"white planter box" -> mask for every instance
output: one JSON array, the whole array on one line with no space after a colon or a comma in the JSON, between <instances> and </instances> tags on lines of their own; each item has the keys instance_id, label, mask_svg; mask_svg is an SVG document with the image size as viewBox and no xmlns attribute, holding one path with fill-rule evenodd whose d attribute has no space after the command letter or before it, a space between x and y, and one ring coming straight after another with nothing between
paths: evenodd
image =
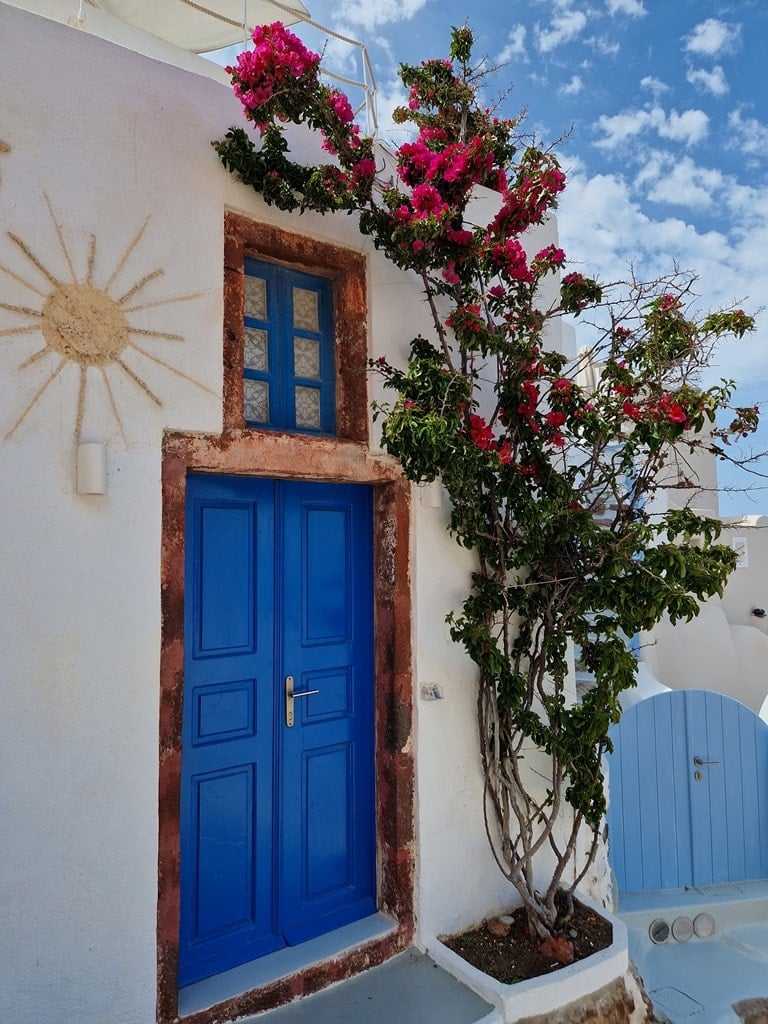
<instances>
[{"instance_id":1,"label":"white planter box","mask_svg":"<svg viewBox=\"0 0 768 1024\"><path fill-rule=\"evenodd\" d=\"M590 995L624 975L629 968L627 930L622 921L584 896L578 895L579 901L594 910L611 923L613 930L613 940L610 946L586 958L546 975L513 984L503 984L477 969L437 939L426 950L434 961L485 999L497 1007L505 1024L510 1024L538 1014L552 1013L561 1007Z\"/></svg>"}]
</instances>

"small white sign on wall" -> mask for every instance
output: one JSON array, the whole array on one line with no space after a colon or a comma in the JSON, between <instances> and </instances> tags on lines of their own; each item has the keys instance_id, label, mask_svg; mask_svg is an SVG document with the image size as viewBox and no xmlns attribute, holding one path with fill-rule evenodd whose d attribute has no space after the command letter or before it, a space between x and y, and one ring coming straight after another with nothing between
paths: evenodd
<instances>
[{"instance_id":1,"label":"small white sign on wall","mask_svg":"<svg viewBox=\"0 0 768 1024\"><path fill-rule=\"evenodd\" d=\"M738 556L736 567L740 569L743 568L748 568L748 541L746 536L735 536L731 538L731 546Z\"/></svg>"}]
</instances>

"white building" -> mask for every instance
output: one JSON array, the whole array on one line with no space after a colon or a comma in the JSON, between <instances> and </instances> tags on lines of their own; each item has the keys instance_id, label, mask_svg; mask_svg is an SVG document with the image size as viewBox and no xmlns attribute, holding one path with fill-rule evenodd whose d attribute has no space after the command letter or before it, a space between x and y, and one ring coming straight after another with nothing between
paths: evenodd
<instances>
[{"instance_id":1,"label":"white building","mask_svg":"<svg viewBox=\"0 0 768 1024\"><path fill-rule=\"evenodd\" d=\"M508 906L510 891L488 852L482 819L473 668L448 636L443 617L463 599L468 565L447 534L440 489L412 490L376 444L369 410L375 387L365 359L382 354L401 363L425 316L417 282L389 266L345 218L285 217L231 177L209 145L242 117L222 70L87 7L85 27L66 23L71 0L50 0L43 18L16 0L0 0L0 359L0 471L4 480L0 548L4 596L0 649L2 797L0 1020L94 1024L163 1024L218 1003L234 1016L277 1004ZM292 308L307 374L301 385L265 362L263 319L283 315ZM245 428L244 412L267 400L315 433ZM226 969L286 941L298 957L266 981L257 968ZM349 632L362 639L340 676L304 650L346 644ZM314 721L333 725L318 757L296 738ZM285 918L280 937L252 913L257 891L266 897L270 921ZM268 304L284 288L298 288L298 305L260 310L265 286ZM262 759L243 765L237 739L258 735ZM360 719L350 735L334 729L352 708ZM324 361L325 316L332 325L331 371ZM216 571L225 558L247 567L233 578ZM266 664L280 686L259 687ZM344 925L343 955L329 960ZM300 941L330 931L324 946ZM344 842L327 840L329 819Z\"/></svg>"}]
</instances>

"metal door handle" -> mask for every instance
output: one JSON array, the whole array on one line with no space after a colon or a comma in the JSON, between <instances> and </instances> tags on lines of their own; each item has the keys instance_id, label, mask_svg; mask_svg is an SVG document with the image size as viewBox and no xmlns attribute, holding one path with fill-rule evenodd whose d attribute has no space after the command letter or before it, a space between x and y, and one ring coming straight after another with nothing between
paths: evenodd
<instances>
[{"instance_id":1,"label":"metal door handle","mask_svg":"<svg viewBox=\"0 0 768 1024\"><path fill-rule=\"evenodd\" d=\"M291 728L295 722L294 701L295 699L319 693L319 689L315 689L300 691L294 691L294 677L288 674L285 678L285 721L286 727Z\"/></svg>"},{"instance_id":2,"label":"metal door handle","mask_svg":"<svg viewBox=\"0 0 768 1024\"><path fill-rule=\"evenodd\" d=\"M697 767L706 766L715 766L720 764L720 761L711 761L703 760L701 757L697 756L693 758L693 762Z\"/></svg>"}]
</instances>

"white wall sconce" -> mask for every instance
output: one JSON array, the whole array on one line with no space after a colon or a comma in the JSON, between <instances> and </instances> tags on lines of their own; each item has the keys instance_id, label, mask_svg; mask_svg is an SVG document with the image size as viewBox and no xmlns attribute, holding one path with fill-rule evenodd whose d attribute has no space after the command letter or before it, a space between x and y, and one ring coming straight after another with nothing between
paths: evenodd
<instances>
[{"instance_id":1,"label":"white wall sconce","mask_svg":"<svg viewBox=\"0 0 768 1024\"><path fill-rule=\"evenodd\" d=\"M76 488L78 494L83 495L105 494L107 490L107 468L106 443L82 443L77 445Z\"/></svg>"},{"instance_id":2,"label":"white wall sconce","mask_svg":"<svg viewBox=\"0 0 768 1024\"><path fill-rule=\"evenodd\" d=\"M422 506L426 508L432 508L437 509L442 508L443 502L442 494L443 490L440 481L436 479L433 481L419 484L419 492Z\"/></svg>"}]
</instances>

